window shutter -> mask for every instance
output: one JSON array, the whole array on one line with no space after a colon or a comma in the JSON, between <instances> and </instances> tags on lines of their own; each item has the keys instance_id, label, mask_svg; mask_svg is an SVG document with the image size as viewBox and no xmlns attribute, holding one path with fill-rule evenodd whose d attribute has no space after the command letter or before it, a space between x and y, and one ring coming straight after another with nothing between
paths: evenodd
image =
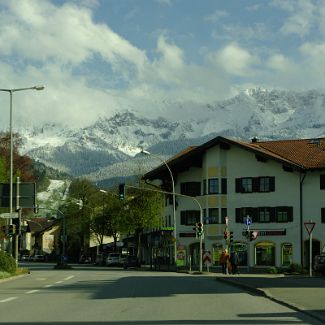
<instances>
[{"instance_id":1,"label":"window shutter","mask_svg":"<svg viewBox=\"0 0 325 325\"><path fill-rule=\"evenodd\" d=\"M186 212L185 211L181 211L181 223L182 225L186 225Z\"/></svg>"},{"instance_id":2,"label":"window shutter","mask_svg":"<svg viewBox=\"0 0 325 325\"><path fill-rule=\"evenodd\" d=\"M242 223L241 212L241 208L236 208L236 223Z\"/></svg>"},{"instance_id":3,"label":"window shutter","mask_svg":"<svg viewBox=\"0 0 325 325\"><path fill-rule=\"evenodd\" d=\"M270 191L274 192L275 190L275 177L270 177Z\"/></svg>"},{"instance_id":4,"label":"window shutter","mask_svg":"<svg viewBox=\"0 0 325 325\"><path fill-rule=\"evenodd\" d=\"M288 213L288 222L293 222L293 207L287 207Z\"/></svg>"},{"instance_id":5,"label":"window shutter","mask_svg":"<svg viewBox=\"0 0 325 325\"><path fill-rule=\"evenodd\" d=\"M321 174L320 177L320 189L325 189L325 174Z\"/></svg>"},{"instance_id":6,"label":"window shutter","mask_svg":"<svg viewBox=\"0 0 325 325\"><path fill-rule=\"evenodd\" d=\"M222 178L221 181L221 194L227 194L227 180L226 178Z\"/></svg>"},{"instance_id":7,"label":"window shutter","mask_svg":"<svg viewBox=\"0 0 325 325\"><path fill-rule=\"evenodd\" d=\"M258 177L254 178L252 180L252 191L255 192L260 192L260 178Z\"/></svg>"},{"instance_id":8,"label":"window shutter","mask_svg":"<svg viewBox=\"0 0 325 325\"><path fill-rule=\"evenodd\" d=\"M236 181L236 185L235 183L236 187L236 193L240 193L243 192L242 187L242 180L241 178L237 178Z\"/></svg>"}]
</instances>

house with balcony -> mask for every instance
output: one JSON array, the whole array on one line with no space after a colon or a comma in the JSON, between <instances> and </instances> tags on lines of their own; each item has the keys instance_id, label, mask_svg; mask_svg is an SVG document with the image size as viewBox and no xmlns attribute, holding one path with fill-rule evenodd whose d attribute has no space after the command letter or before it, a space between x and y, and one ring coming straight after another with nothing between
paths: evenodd
<instances>
[{"instance_id":1,"label":"house with balcony","mask_svg":"<svg viewBox=\"0 0 325 325\"><path fill-rule=\"evenodd\" d=\"M200 238L196 237L195 224L203 220L204 233L202 249L210 254L213 265L218 265L221 251L225 248L237 251L240 257L240 265L259 268L272 266L283 267L293 263L308 267L311 241L312 257L324 250L325 238L325 138L267 141L260 141L255 138L247 142L219 136L199 146L190 147L144 175L143 178L148 182L159 181L163 189L171 194L166 194L166 204L164 212L164 226L176 231L176 254L183 256L186 264L198 265L200 257ZM173 197L170 171L174 180L176 207L175 215L176 226L173 221ZM169 242L164 244L169 254L173 254L173 235ZM247 236L247 231L253 231L253 236Z\"/></svg>"}]
</instances>

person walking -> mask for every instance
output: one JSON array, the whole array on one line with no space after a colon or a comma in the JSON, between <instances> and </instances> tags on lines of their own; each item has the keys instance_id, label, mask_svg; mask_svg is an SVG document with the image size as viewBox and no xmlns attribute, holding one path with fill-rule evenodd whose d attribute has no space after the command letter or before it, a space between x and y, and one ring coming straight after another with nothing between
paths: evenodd
<instances>
[{"instance_id":1,"label":"person walking","mask_svg":"<svg viewBox=\"0 0 325 325\"><path fill-rule=\"evenodd\" d=\"M231 266L232 272L232 274L238 274L238 270L239 258L238 254L235 250L231 252L230 259Z\"/></svg>"},{"instance_id":2,"label":"person walking","mask_svg":"<svg viewBox=\"0 0 325 325\"><path fill-rule=\"evenodd\" d=\"M226 249L224 249L221 254L220 257L219 262L222 267L222 272L223 274L227 274L229 259L229 255Z\"/></svg>"}]
</instances>

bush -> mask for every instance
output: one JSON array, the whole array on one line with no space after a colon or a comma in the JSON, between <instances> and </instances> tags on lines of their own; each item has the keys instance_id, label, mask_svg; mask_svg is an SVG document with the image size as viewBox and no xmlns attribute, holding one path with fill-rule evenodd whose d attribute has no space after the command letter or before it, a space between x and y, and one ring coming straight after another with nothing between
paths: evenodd
<instances>
[{"instance_id":1,"label":"bush","mask_svg":"<svg viewBox=\"0 0 325 325\"><path fill-rule=\"evenodd\" d=\"M4 272L7 272L11 274L15 274L16 272L16 262L14 258L10 256L5 252L4 251L0 251L0 270Z\"/></svg>"},{"instance_id":2,"label":"bush","mask_svg":"<svg viewBox=\"0 0 325 325\"><path fill-rule=\"evenodd\" d=\"M279 273L277 268L274 266L273 266L268 269L268 273L273 274L275 274Z\"/></svg>"},{"instance_id":3,"label":"bush","mask_svg":"<svg viewBox=\"0 0 325 325\"><path fill-rule=\"evenodd\" d=\"M287 269L287 272L290 273L297 273L301 274L305 273L305 270L303 268L300 264L291 263Z\"/></svg>"}]
</instances>

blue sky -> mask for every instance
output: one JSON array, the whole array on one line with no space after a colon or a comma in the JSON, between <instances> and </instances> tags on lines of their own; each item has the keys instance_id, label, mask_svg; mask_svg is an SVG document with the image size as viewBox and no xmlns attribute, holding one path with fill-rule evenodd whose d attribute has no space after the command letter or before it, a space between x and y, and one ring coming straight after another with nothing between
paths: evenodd
<instances>
[{"instance_id":1,"label":"blue sky","mask_svg":"<svg viewBox=\"0 0 325 325\"><path fill-rule=\"evenodd\" d=\"M163 115L166 103L186 103L198 105L228 98L248 88L255 87L301 90L325 88L325 1L321 0L83 0L76 1L49 0L0 0L0 88L19 88L42 84L47 88L41 92L18 92L14 94L15 124L24 123L42 124L47 121L68 123L76 126L89 124L101 116L107 116L119 111L130 109L149 116ZM0 92L1 123L7 126L8 94Z\"/></svg>"}]
</instances>

